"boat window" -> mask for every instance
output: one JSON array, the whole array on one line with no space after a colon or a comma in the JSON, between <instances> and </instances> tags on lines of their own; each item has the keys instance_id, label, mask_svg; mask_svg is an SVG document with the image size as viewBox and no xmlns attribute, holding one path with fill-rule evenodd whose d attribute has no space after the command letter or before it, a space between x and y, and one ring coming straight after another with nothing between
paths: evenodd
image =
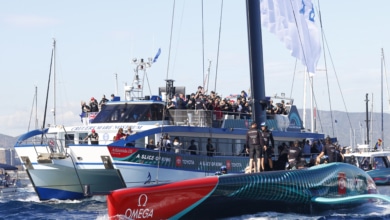
<instances>
[{"instance_id":1,"label":"boat window","mask_svg":"<svg viewBox=\"0 0 390 220\"><path fill-rule=\"evenodd\" d=\"M88 133L79 133L79 143L81 144L85 143L84 142L84 140L88 135ZM88 143L88 139L87 141L85 141L87 143Z\"/></svg>"},{"instance_id":2,"label":"boat window","mask_svg":"<svg viewBox=\"0 0 390 220\"><path fill-rule=\"evenodd\" d=\"M360 168L366 171L369 170L373 169L372 168L371 164L370 163L370 158L368 157L361 157L363 158L359 158L359 160Z\"/></svg>"},{"instance_id":3,"label":"boat window","mask_svg":"<svg viewBox=\"0 0 390 220\"><path fill-rule=\"evenodd\" d=\"M379 169L386 168L386 165L384 161L385 158L383 157L374 157L374 162L375 166L374 164L375 169Z\"/></svg>"},{"instance_id":4,"label":"boat window","mask_svg":"<svg viewBox=\"0 0 390 220\"><path fill-rule=\"evenodd\" d=\"M136 104L132 104L124 103L126 104L110 105L105 105L99 113L92 122L93 123L128 122L149 121L153 121L162 120L163 115L164 105L156 103Z\"/></svg>"},{"instance_id":5,"label":"boat window","mask_svg":"<svg viewBox=\"0 0 390 220\"><path fill-rule=\"evenodd\" d=\"M67 146L71 145L75 143L74 140L74 134L66 134L65 137L65 146Z\"/></svg>"}]
</instances>

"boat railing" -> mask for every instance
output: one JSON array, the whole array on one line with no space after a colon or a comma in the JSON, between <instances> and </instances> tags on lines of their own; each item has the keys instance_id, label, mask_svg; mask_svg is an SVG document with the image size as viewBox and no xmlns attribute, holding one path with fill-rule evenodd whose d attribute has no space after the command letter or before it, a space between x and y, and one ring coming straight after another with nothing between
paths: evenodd
<instances>
[{"instance_id":1,"label":"boat railing","mask_svg":"<svg viewBox=\"0 0 390 220\"><path fill-rule=\"evenodd\" d=\"M47 134L42 136L41 135L37 135L30 138L24 140L20 143L18 144L31 145L34 147L37 157L39 157L43 155L50 155L50 157L56 157L59 155L64 155L66 152L65 147L66 149L66 140L64 139L60 139L54 136L49 135L51 134Z\"/></svg>"},{"instance_id":2,"label":"boat railing","mask_svg":"<svg viewBox=\"0 0 390 220\"><path fill-rule=\"evenodd\" d=\"M248 128L251 121L251 113L232 112L213 110L204 110L182 109L169 109L169 119L171 125L184 126L206 127L221 128ZM302 127L296 123L299 121L295 118L295 123L290 123L289 115L279 114L267 114L267 125L269 130L286 131L288 129L292 131L301 131Z\"/></svg>"},{"instance_id":3,"label":"boat railing","mask_svg":"<svg viewBox=\"0 0 390 220\"><path fill-rule=\"evenodd\" d=\"M169 117L171 125L177 125L203 127L221 127L224 121L231 120L247 120L251 118L251 114L246 113L234 112L230 112L214 110L207 110L199 109L201 110L191 109L168 109Z\"/></svg>"}]
</instances>

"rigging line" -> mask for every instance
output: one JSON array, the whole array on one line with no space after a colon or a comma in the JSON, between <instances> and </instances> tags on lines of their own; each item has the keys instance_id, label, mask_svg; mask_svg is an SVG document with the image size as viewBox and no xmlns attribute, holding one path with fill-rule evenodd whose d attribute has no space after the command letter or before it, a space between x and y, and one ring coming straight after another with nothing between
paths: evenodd
<instances>
[{"instance_id":1,"label":"rigging line","mask_svg":"<svg viewBox=\"0 0 390 220\"><path fill-rule=\"evenodd\" d=\"M331 120L332 134L333 138L335 136L334 131L335 130L334 125L334 120L332 108L331 101L331 97L329 85L329 76L326 66L327 68L327 61L326 56L325 49L323 51L324 56L325 70L325 74L327 83L328 97L329 107ZM324 48L325 48L325 44L324 40L325 36L323 26L321 12L319 2L319 0L318 1L318 12L320 21L320 25L322 41L322 48ZM322 123L320 123L320 124L322 128Z\"/></svg>"},{"instance_id":2,"label":"rigging line","mask_svg":"<svg viewBox=\"0 0 390 220\"><path fill-rule=\"evenodd\" d=\"M334 119L332 109L331 99L330 88L329 79L329 75L327 70L325 70L326 81L327 83L328 99L330 114L331 118L332 132L333 138L335 134L334 133ZM325 61L325 66L326 64L326 59L324 59ZM323 44L324 46L324 41ZM322 28L321 30L323 30Z\"/></svg>"},{"instance_id":3,"label":"rigging line","mask_svg":"<svg viewBox=\"0 0 390 220\"><path fill-rule=\"evenodd\" d=\"M178 37L178 39L176 43L176 49L173 51L179 51L181 37L181 33L183 22L183 18L185 11L185 4L183 4L182 7L181 12L182 12L180 16L180 23L178 28L179 32L177 39ZM177 52L172 56L174 56L173 61L173 67L171 68L172 76L170 77L174 78L175 70L176 66L175 68L177 61L176 63L177 56Z\"/></svg>"},{"instance_id":4,"label":"rigging line","mask_svg":"<svg viewBox=\"0 0 390 220\"><path fill-rule=\"evenodd\" d=\"M343 101L344 108L346 112L349 124L351 129L353 129L352 124L347 106L346 105L345 99L341 88L339 79L338 78L337 72L335 68L332 56L330 52L329 46L327 40L325 33L323 30L322 19L321 14L319 0L318 2L319 10L319 14L322 37L323 37L323 43L325 43L326 47L328 50L328 51L330 62L334 72L341 97ZM332 121L332 126L333 124L333 119ZM327 67L326 70L327 72ZM323 48L325 48L324 46Z\"/></svg>"},{"instance_id":5,"label":"rigging line","mask_svg":"<svg viewBox=\"0 0 390 220\"><path fill-rule=\"evenodd\" d=\"M175 10L175 0L173 2L172 12L171 29L169 46L168 57L167 71L166 75L166 79L168 79L169 71L170 58L172 43L173 28L174 24ZM159 178L159 172L160 164L160 160L158 160L157 163L156 181L158 184ZM165 116L167 109L166 110L164 106L163 115L163 117L161 123L161 133L163 132L164 122ZM160 143L159 152L159 158L161 158L161 149L162 143ZM162 139L159 141L162 142Z\"/></svg>"},{"instance_id":6,"label":"rigging line","mask_svg":"<svg viewBox=\"0 0 390 220\"><path fill-rule=\"evenodd\" d=\"M297 31L298 35L301 48L301 49L304 59L306 65L307 67L307 61L305 51L303 47L303 44L300 31L299 30L296 16L293 5L292 1L294 0L290 0L291 7L294 18L295 24L297 28Z\"/></svg>"},{"instance_id":7,"label":"rigging line","mask_svg":"<svg viewBox=\"0 0 390 220\"><path fill-rule=\"evenodd\" d=\"M319 113L317 101L314 89L313 77L311 77L309 76L311 91L312 89L312 94L314 105L316 106L315 111L317 111ZM318 10L317 12L319 16L319 21L321 33L322 43L322 48L324 48L324 42L323 37L324 39L323 32L322 20L319 2L318 3ZM318 119L320 128L322 132L325 132L323 126L321 118L321 114L316 114ZM327 70L326 65L327 67L327 62L325 50L323 50L323 54L325 66L325 72L327 76ZM333 114L331 110L330 112L331 116L331 120L333 136L334 136L333 119ZM308 75L310 74L308 73L307 73ZM328 88L329 90L329 85Z\"/></svg>"},{"instance_id":8,"label":"rigging line","mask_svg":"<svg viewBox=\"0 0 390 220\"><path fill-rule=\"evenodd\" d=\"M205 1L202 0L201 3L201 10L202 14L201 12L202 20L202 66L203 64L202 69L203 77L202 82L203 88L205 87L204 82L205 84L205 59L204 55L205 53L204 44L205 46L204 39L204 6L203 2Z\"/></svg>"},{"instance_id":9,"label":"rigging line","mask_svg":"<svg viewBox=\"0 0 390 220\"><path fill-rule=\"evenodd\" d=\"M317 116L322 133L323 132L325 132L323 127L321 118L320 114L317 114ZM318 106L317 103L316 97L314 91L314 89L312 89L312 93L314 105L317 106ZM310 85L312 88L313 84L312 86L313 77L309 77L310 84L312 85ZM319 112L317 107L315 110L317 112ZM333 122L332 124L332 130L333 128ZM314 132L313 130L312 132ZM331 113L332 115L332 112Z\"/></svg>"},{"instance_id":10,"label":"rigging line","mask_svg":"<svg viewBox=\"0 0 390 220\"><path fill-rule=\"evenodd\" d=\"M292 13L293 13L295 24L297 28L298 35L301 48L301 49L303 53L303 57L306 64L307 64L307 61L305 51L303 47L303 44L300 32L299 30L296 16L293 5L292 0L290 0L290 4L292 9ZM313 87L313 85L311 77L309 76L310 83L311 89L313 91L312 85ZM314 91L313 93L312 91L313 98L315 101ZM332 124L332 131L333 129L333 122ZM309 72L307 72L308 76L309 74Z\"/></svg>"},{"instance_id":11,"label":"rigging line","mask_svg":"<svg viewBox=\"0 0 390 220\"><path fill-rule=\"evenodd\" d=\"M328 48L328 52L331 65L333 69L335 75L338 88L340 92L340 95L343 101L344 108L347 115L348 121L351 129L353 128L348 109L346 105L345 99L341 88L340 81L339 81L337 72L335 68L332 56L330 52L329 46L327 41L326 36L324 32L322 32L324 36L324 41L326 45L326 48Z\"/></svg>"},{"instance_id":12,"label":"rigging line","mask_svg":"<svg viewBox=\"0 0 390 220\"><path fill-rule=\"evenodd\" d=\"M175 8L175 0L173 2L172 16L171 25L170 41L169 44L168 58L167 71L166 75L166 79L168 79L169 72L170 58L171 51L172 39L173 29Z\"/></svg>"},{"instance_id":13,"label":"rigging line","mask_svg":"<svg viewBox=\"0 0 390 220\"><path fill-rule=\"evenodd\" d=\"M386 82L386 87L388 98L388 102L390 108L390 97L388 83L387 73L385 60L385 56L383 48L382 49L382 53L383 65L383 69L385 74L384 74Z\"/></svg>"},{"instance_id":14,"label":"rigging line","mask_svg":"<svg viewBox=\"0 0 390 220\"><path fill-rule=\"evenodd\" d=\"M297 67L298 59L296 59L296 60L293 73L293 77L290 91L290 98L294 97L292 95L292 93L294 84L296 72L297 71ZM292 102L291 104L293 104Z\"/></svg>"},{"instance_id":15,"label":"rigging line","mask_svg":"<svg viewBox=\"0 0 390 220\"><path fill-rule=\"evenodd\" d=\"M152 95L150 84L149 80L148 79L147 72L146 70L144 75L146 78L149 90L149 94Z\"/></svg>"},{"instance_id":16,"label":"rigging line","mask_svg":"<svg viewBox=\"0 0 390 220\"><path fill-rule=\"evenodd\" d=\"M219 30L218 45L217 53L216 68L215 80L214 91L216 92L217 81L218 69L220 48L221 38L222 23L223 11L223 0L221 2L220 20Z\"/></svg>"}]
</instances>

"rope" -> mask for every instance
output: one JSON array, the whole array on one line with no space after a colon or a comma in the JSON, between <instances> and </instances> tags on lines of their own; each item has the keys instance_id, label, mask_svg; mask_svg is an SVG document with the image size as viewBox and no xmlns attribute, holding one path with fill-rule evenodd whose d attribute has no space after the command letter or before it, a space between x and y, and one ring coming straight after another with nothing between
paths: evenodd
<instances>
[{"instance_id":1,"label":"rope","mask_svg":"<svg viewBox=\"0 0 390 220\"><path fill-rule=\"evenodd\" d=\"M174 17L175 13L174 15L175 9L175 0L173 2L172 18L171 23L170 43L169 44L168 60L167 68L166 79L168 79L169 72L170 60L171 49L172 41L173 26L174 22Z\"/></svg>"},{"instance_id":2,"label":"rope","mask_svg":"<svg viewBox=\"0 0 390 220\"><path fill-rule=\"evenodd\" d=\"M204 42L204 7L203 3L204 1L202 0L201 5L201 10L202 22L202 26L201 24L202 28L202 62L203 77L202 84L204 88L205 86L204 84L205 80L205 60L204 53L205 55Z\"/></svg>"},{"instance_id":3,"label":"rope","mask_svg":"<svg viewBox=\"0 0 390 220\"><path fill-rule=\"evenodd\" d=\"M218 41L217 58L216 65L216 69L215 82L214 91L216 92L217 81L218 69L219 60L220 44L222 26L223 4L223 0L221 2L220 19L219 34Z\"/></svg>"}]
</instances>

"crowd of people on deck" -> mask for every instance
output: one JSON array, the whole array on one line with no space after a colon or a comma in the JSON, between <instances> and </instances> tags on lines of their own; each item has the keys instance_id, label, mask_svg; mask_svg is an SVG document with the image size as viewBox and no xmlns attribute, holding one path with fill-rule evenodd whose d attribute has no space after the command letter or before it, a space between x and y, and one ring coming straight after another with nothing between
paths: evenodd
<instances>
[{"instance_id":1,"label":"crowd of people on deck","mask_svg":"<svg viewBox=\"0 0 390 220\"><path fill-rule=\"evenodd\" d=\"M85 101L82 101L81 103L81 107L82 113L97 112L99 112L104 105L109 101L113 101L115 97L115 96L113 93L111 96L111 100L108 100L104 94L103 95L100 101L99 102L93 97L92 96L88 105Z\"/></svg>"},{"instance_id":2,"label":"crowd of people on deck","mask_svg":"<svg viewBox=\"0 0 390 220\"><path fill-rule=\"evenodd\" d=\"M251 118L251 111L250 99L245 91L241 91L240 95L237 95L235 100L230 97L223 98L213 91L209 92L211 93L207 95L202 86L198 86L198 90L195 92L187 96L182 93L178 93L174 94L172 98L167 101L167 109L183 109L206 110L211 110L215 111L217 120L222 118L223 114L231 114L238 115L242 118Z\"/></svg>"},{"instance_id":3,"label":"crowd of people on deck","mask_svg":"<svg viewBox=\"0 0 390 220\"><path fill-rule=\"evenodd\" d=\"M167 100L166 109L183 109L206 110L213 110L217 120L221 120L224 114L237 115L242 119L250 119L252 114L251 99L243 89L240 94L227 96L228 97L223 98L215 92L211 90L210 94L207 94L202 86L198 86L197 91L188 95L181 93L174 94L172 98ZM115 95L113 93L109 101L104 94L99 102L93 96L88 103L82 100L81 105L82 113L88 113L99 112L106 103L115 99ZM279 103L274 104L271 98L267 104L266 110L267 114L288 114L288 110L287 106L291 103L287 103L283 100Z\"/></svg>"},{"instance_id":4,"label":"crowd of people on deck","mask_svg":"<svg viewBox=\"0 0 390 220\"><path fill-rule=\"evenodd\" d=\"M236 115L243 119L250 119L252 114L251 99L243 89L239 95L231 95L227 97L223 98L213 91L207 94L202 86L198 86L198 90L188 96L182 93L177 93L173 95L173 98L167 101L167 109L183 109L206 110L212 110L216 115L216 120L221 119L224 114L232 115ZM267 110L265 111L269 114L288 114L288 109L286 106L290 104L288 103L285 104L285 100L281 100L281 102L274 105L272 100L270 100L267 105Z\"/></svg>"}]
</instances>

